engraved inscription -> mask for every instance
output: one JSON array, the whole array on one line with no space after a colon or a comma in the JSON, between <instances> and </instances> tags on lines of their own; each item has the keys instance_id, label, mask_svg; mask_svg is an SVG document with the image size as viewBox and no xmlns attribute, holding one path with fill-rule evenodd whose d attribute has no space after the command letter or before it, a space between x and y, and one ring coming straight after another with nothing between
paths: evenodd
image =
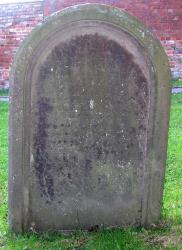
<instances>
[{"instance_id":1,"label":"engraved inscription","mask_svg":"<svg viewBox=\"0 0 182 250\"><path fill-rule=\"evenodd\" d=\"M36 124L33 133L33 151L35 162L33 168L36 174L41 190L41 194L47 202L55 200L61 203L63 197L67 197L81 199L82 195L92 199L97 193L97 199L104 201L118 197L131 197L140 185L141 175L144 166L148 104L148 94L147 81L138 65L134 61L132 55L116 42L98 34L73 37L70 41L61 43L52 50L40 68L35 99L37 102L32 112L33 120Z\"/></svg>"}]
</instances>

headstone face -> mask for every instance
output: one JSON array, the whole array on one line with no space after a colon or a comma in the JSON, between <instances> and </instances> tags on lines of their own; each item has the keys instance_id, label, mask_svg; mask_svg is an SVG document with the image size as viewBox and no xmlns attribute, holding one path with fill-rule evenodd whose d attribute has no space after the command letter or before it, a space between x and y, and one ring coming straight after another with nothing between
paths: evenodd
<instances>
[{"instance_id":1,"label":"headstone face","mask_svg":"<svg viewBox=\"0 0 182 250\"><path fill-rule=\"evenodd\" d=\"M12 73L10 123L9 170L9 217L10 227L15 231L27 231L33 228L40 231L55 230L87 229L95 225L112 226L132 226L145 225L156 222L159 218L162 195L166 150L170 90L169 83L170 77L167 59L161 46L146 28L134 18L117 9L102 5L94 4L86 4L66 9L49 18L45 23L35 29L20 48L15 60Z\"/></svg>"}]
</instances>

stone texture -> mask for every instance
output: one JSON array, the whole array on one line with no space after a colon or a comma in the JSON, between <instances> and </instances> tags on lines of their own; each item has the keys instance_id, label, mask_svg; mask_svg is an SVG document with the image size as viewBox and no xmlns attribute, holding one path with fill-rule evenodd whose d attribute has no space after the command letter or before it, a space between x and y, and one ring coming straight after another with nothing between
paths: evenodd
<instances>
[{"instance_id":1,"label":"stone texture","mask_svg":"<svg viewBox=\"0 0 182 250\"><path fill-rule=\"evenodd\" d=\"M10 228L16 231L28 231L33 227L37 231L58 230L87 229L95 225L112 226L128 226L149 225L156 222L159 218L160 214L166 153L170 89L169 85L170 77L167 58L160 44L145 27L134 18L118 9L96 4L71 7L49 18L31 34L21 47L16 57L13 68L11 82L12 86L11 91L9 166L9 216Z\"/></svg>"}]
</instances>

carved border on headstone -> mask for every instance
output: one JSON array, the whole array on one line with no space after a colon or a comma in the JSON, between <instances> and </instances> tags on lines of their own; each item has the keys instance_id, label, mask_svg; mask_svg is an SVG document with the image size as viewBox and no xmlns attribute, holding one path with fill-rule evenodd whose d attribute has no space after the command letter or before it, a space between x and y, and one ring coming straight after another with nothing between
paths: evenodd
<instances>
[{"instance_id":1,"label":"carved border on headstone","mask_svg":"<svg viewBox=\"0 0 182 250\"><path fill-rule=\"evenodd\" d=\"M149 115L154 113L155 117L149 117L149 125L148 129L153 132L148 134L147 143L147 156L146 169L144 175L144 196L142 207L142 219L141 224L148 225L156 221L159 217L160 213L165 167L167 136L169 115L170 97L170 72L167 57L159 41L147 30L145 26L136 19L128 14L118 9L104 5L94 4L85 4L67 8L46 19L44 23L36 27L33 31L23 43L15 58L11 74L10 113L9 144L9 218L10 228L19 232L28 229L29 199L29 170L31 162L29 141L30 139L30 129L29 116L31 112L31 86L30 81L31 77L30 73L34 66L35 61L33 58L37 49L43 40L51 41L53 34L61 29L65 26L75 22L90 20L104 22L111 24L126 32L138 41L144 49L144 52L153 66L151 68L155 77L154 85L151 89L156 93L149 93L155 97L154 111L149 112ZM149 148L153 150L148 151Z\"/></svg>"}]
</instances>

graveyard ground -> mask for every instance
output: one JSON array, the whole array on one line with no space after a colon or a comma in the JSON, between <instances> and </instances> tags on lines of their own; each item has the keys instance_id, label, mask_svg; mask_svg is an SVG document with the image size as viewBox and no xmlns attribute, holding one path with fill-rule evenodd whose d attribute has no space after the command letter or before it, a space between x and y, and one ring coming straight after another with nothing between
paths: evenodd
<instances>
[{"instance_id":1,"label":"graveyard ground","mask_svg":"<svg viewBox=\"0 0 182 250\"><path fill-rule=\"evenodd\" d=\"M182 250L182 94L177 94L172 96L171 116L170 121L169 140L167 166L164 194L163 208L162 213L163 217L161 221L158 225L154 225L149 231L143 228L135 229L129 229L125 230L117 229L100 230L96 232L75 232L70 235L52 234L46 234L38 235L35 231L30 234L20 235L8 232L7 217L7 172L8 158L7 154L8 150L7 140L8 124L8 103L0 101L0 249L11 250L11 249L20 250L74 250L117 250L121 249L128 250L143 250L147 249L151 250L158 249L166 249L170 250L175 249Z\"/></svg>"}]
</instances>

